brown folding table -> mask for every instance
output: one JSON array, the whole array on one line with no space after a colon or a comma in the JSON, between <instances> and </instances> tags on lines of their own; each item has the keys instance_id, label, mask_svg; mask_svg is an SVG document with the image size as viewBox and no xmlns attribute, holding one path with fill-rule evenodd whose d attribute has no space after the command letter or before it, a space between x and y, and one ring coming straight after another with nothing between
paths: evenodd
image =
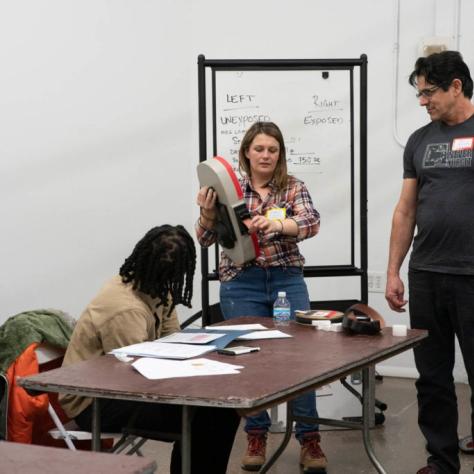
<instances>
[{"instance_id":1,"label":"brown folding table","mask_svg":"<svg viewBox=\"0 0 474 474\"><path fill-rule=\"evenodd\" d=\"M309 390L313 390L356 371L362 370L363 392L362 421L363 440L368 456L379 473L386 473L372 450L369 431L374 402L374 377L370 377L375 364L413 347L428 335L424 330L408 330L407 336L393 337L390 328L384 328L380 334L375 336L357 335L316 330L312 327L291 322L284 330L292 338L246 341L245 345L258 345L262 350L236 357L213 353L205 355L211 359L234 363L244 366L240 374L154 380L148 380L137 372L127 363L122 362L110 355L20 379L19 384L30 391L69 393L93 398L93 447L98 450L100 445L100 399L104 398L181 405L183 412L182 433L183 473L190 473L190 428L192 408L198 406L234 408L242 415L288 401ZM273 322L253 317L241 317L225 323L230 324L262 323L273 328ZM261 470L265 472L275 460L274 455Z\"/></svg>"},{"instance_id":2,"label":"brown folding table","mask_svg":"<svg viewBox=\"0 0 474 474\"><path fill-rule=\"evenodd\" d=\"M62 474L66 472L70 474L104 474L108 473L121 474L153 474L156 469L156 462L142 457L83 451L73 451L63 448L57 448L1 441L0 446L0 457L1 461L0 472L11 474L42 474L46 472L50 474Z\"/></svg>"}]
</instances>

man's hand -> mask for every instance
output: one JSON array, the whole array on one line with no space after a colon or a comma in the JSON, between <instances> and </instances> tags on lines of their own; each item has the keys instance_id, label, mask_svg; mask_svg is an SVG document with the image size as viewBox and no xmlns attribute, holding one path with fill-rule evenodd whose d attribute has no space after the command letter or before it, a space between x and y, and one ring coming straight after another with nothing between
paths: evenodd
<instances>
[{"instance_id":1,"label":"man's hand","mask_svg":"<svg viewBox=\"0 0 474 474\"><path fill-rule=\"evenodd\" d=\"M402 281L398 275L394 276L387 276L387 282L385 294L386 299L390 308L397 312L404 312L407 310L403 307L407 304L407 300L404 299L404 285Z\"/></svg>"}]
</instances>

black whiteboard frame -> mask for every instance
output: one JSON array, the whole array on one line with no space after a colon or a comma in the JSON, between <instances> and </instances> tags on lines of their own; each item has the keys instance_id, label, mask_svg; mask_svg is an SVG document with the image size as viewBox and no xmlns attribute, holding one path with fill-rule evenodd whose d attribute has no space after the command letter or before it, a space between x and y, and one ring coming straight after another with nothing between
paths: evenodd
<instances>
[{"instance_id":1,"label":"black whiteboard frame","mask_svg":"<svg viewBox=\"0 0 474 474\"><path fill-rule=\"evenodd\" d=\"M338 69L350 70L351 136L351 265L304 266L304 277L332 277L355 276L360 277L360 302L368 303L368 239L367 216L367 57L364 53L357 59L250 59L246 60L238 59L229 60L221 59L206 59L204 55L198 55L198 91L199 113L199 162L205 161L207 157L207 107L206 68L211 68L213 79L212 83L213 105L212 118L213 122L213 151L215 156L216 149L215 72L219 70L330 70ZM354 91L353 72L354 68L360 68L359 79L359 185L359 198L360 266L355 266L354 193L355 170L354 165ZM209 309L209 282L218 280L217 269L209 273L209 256L207 248L201 248L201 259L202 325L211 324ZM215 262L219 261L219 248L215 244Z\"/></svg>"}]
</instances>

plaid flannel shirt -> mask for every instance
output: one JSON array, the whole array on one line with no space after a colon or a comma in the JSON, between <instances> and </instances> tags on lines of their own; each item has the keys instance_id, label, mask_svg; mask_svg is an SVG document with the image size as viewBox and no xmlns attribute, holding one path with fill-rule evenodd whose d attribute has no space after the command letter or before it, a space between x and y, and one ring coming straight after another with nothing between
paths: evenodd
<instances>
[{"instance_id":1,"label":"plaid flannel shirt","mask_svg":"<svg viewBox=\"0 0 474 474\"><path fill-rule=\"evenodd\" d=\"M258 215L265 215L268 210L275 208L286 208L286 217L294 220L299 228L296 236L283 235L279 233L270 233L266 235L262 232L258 232L258 241L260 248L260 254L256 259L241 266L237 265L222 252L219 267L219 281L228 281L235 277L243 268L252 265L263 267L280 266L297 266L302 268L305 261L297 246L298 242L316 235L319 230L320 216L318 212L313 206L311 197L304 183L293 176L289 176L288 185L278 192L273 181L269 183L270 191L263 201L260 196L252 187L248 176L239 180L251 217ZM207 247L215 243L217 239L216 233L203 227L198 219L195 227L197 238L201 246Z\"/></svg>"}]
</instances>

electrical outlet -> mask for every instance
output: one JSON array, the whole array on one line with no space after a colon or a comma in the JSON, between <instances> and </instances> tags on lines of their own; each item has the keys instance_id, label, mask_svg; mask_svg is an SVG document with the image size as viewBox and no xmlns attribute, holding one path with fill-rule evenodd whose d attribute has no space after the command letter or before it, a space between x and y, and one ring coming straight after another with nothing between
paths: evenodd
<instances>
[{"instance_id":1,"label":"electrical outlet","mask_svg":"<svg viewBox=\"0 0 474 474\"><path fill-rule=\"evenodd\" d=\"M419 56L425 57L431 55L429 54L438 53L450 49L451 49L451 41L449 37L426 37L421 40L418 47L419 51Z\"/></svg>"},{"instance_id":2,"label":"electrical outlet","mask_svg":"<svg viewBox=\"0 0 474 474\"><path fill-rule=\"evenodd\" d=\"M368 291L374 293L384 293L386 284L386 276L384 272L374 272L368 271Z\"/></svg>"}]
</instances>

